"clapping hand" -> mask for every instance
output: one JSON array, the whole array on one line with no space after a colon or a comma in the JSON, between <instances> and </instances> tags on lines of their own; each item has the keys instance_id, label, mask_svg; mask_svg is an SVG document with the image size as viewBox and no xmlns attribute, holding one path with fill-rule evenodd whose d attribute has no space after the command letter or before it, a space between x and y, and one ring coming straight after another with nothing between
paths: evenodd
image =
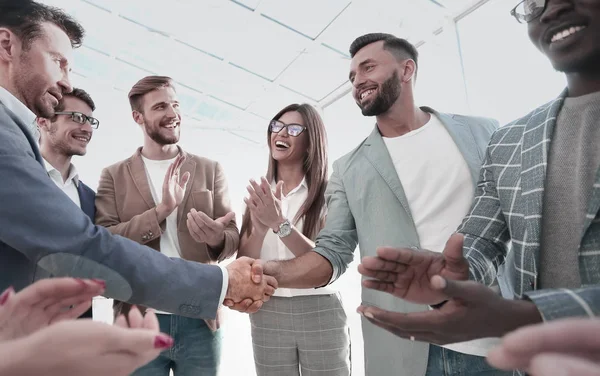
<instances>
[{"instance_id":1,"label":"clapping hand","mask_svg":"<svg viewBox=\"0 0 600 376\"><path fill-rule=\"evenodd\" d=\"M96 280L86 280L71 278L54 278L40 280L30 285L16 294L12 288L7 289L0 297L0 342L24 337L47 326L63 320L75 319L88 310L91 305L92 297L103 294L105 287L104 281Z\"/></svg>"}]
</instances>

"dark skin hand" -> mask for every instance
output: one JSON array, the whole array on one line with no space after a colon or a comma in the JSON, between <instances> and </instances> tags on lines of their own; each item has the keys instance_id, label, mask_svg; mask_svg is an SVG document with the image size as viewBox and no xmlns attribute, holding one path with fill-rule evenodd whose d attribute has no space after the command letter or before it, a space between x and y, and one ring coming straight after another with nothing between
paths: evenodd
<instances>
[{"instance_id":1,"label":"dark skin hand","mask_svg":"<svg viewBox=\"0 0 600 376\"><path fill-rule=\"evenodd\" d=\"M442 345L489 337L500 337L507 333L520 327L541 322L542 319L535 305L529 301L504 299L487 286L473 281L457 281L447 280L439 276L434 276L431 281L431 287L449 299L441 308L417 313L399 313L387 311L378 308L361 305L357 310L372 323L402 338Z\"/></svg>"}]
</instances>

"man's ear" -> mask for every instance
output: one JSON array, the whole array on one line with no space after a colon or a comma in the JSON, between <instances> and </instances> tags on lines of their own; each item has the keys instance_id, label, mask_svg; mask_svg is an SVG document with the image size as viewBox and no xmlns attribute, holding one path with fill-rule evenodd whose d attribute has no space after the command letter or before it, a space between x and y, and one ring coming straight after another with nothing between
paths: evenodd
<instances>
[{"instance_id":1,"label":"man's ear","mask_svg":"<svg viewBox=\"0 0 600 376\"><path fill-rule=\"evenodd\" d=\"M16 36L13 32L6 28L0 26L0 61L6 62L10 62L14 59L17 45L19 44Z\"/></svg>"},{"instance_id":2,"label":"man's ear","mask_svg":"<svg viewBox=\"0 0 600 376\"><path fill-rule=\"evenodd\" d=\"M416 65L415 61L411 59L407 59L404 64L403 68L401 71L401 79L403 83L406 83L414 79L414 78L416 71Z\"/></svg>"},{"instance_id":3,"label":"man's ear","mask_svg":"<svg viewBox=\"0 0 600 376\"><path fill-rule=\"evenodd\" d=\"M137 110L133 110L132 112L132 116L135 122L139 125L143 125L144 123L143 115L138 111Z\"/></svg>"},{"instance_id":4,"label":"man's ear","mask_svg":"<svg viewBox=\"0 0 600 376\"><path fill-rule=\"evenodd\" d=\"M41 117L37 117L36 120L37 125L41 131L43 129L47 130L51 124L50 120Z\"/></svg>"}]
</instances>

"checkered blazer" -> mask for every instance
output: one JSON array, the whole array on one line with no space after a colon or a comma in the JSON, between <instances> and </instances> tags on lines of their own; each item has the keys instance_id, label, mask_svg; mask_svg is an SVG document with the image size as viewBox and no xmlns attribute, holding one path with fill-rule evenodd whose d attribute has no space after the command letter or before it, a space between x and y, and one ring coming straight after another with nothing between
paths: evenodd
<instances>
[{"instance_id":1,"label":"checkered blazer","mask_svg":"<svg viewBox=\"0 0 600 376\"><path fill-rule=\"evenodd\" d=\"M549 320L573 316L596 316L600 314L600 169L597 174L587 212L579 248L579 264L582 286L578 289L537 289L543 199L548 153L557 116L561 108L566 91L560 97L538 108L524 117L498 129L492 136L481 171L473 206L470 213L464 220L458 231L465 234L464 252L471 265L471 279L490 285L497 277L508 286L509 293L516 299L527 298L536 304L544 320ZM504 263L504 274L498 274L499 267Z\"/></svg>"}]
</instances>

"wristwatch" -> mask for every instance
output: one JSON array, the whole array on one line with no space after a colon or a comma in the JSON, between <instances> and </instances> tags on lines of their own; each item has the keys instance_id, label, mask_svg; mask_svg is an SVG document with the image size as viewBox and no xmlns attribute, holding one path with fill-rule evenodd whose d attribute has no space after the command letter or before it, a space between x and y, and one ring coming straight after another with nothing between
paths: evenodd
<instances>
[{"instance_id":1,"label":"wristwatch","mask_svg":"<svg viewBox=\"0 0 600 376\"><path fill-rule=\"evenodd\" d=\"M290 235L292 231L292 226L289 220L285 218L285 221L279 225L278 231L274 230L272 231L279 236L281 238L286 237Z\"/></svg>"}]
</instances>

